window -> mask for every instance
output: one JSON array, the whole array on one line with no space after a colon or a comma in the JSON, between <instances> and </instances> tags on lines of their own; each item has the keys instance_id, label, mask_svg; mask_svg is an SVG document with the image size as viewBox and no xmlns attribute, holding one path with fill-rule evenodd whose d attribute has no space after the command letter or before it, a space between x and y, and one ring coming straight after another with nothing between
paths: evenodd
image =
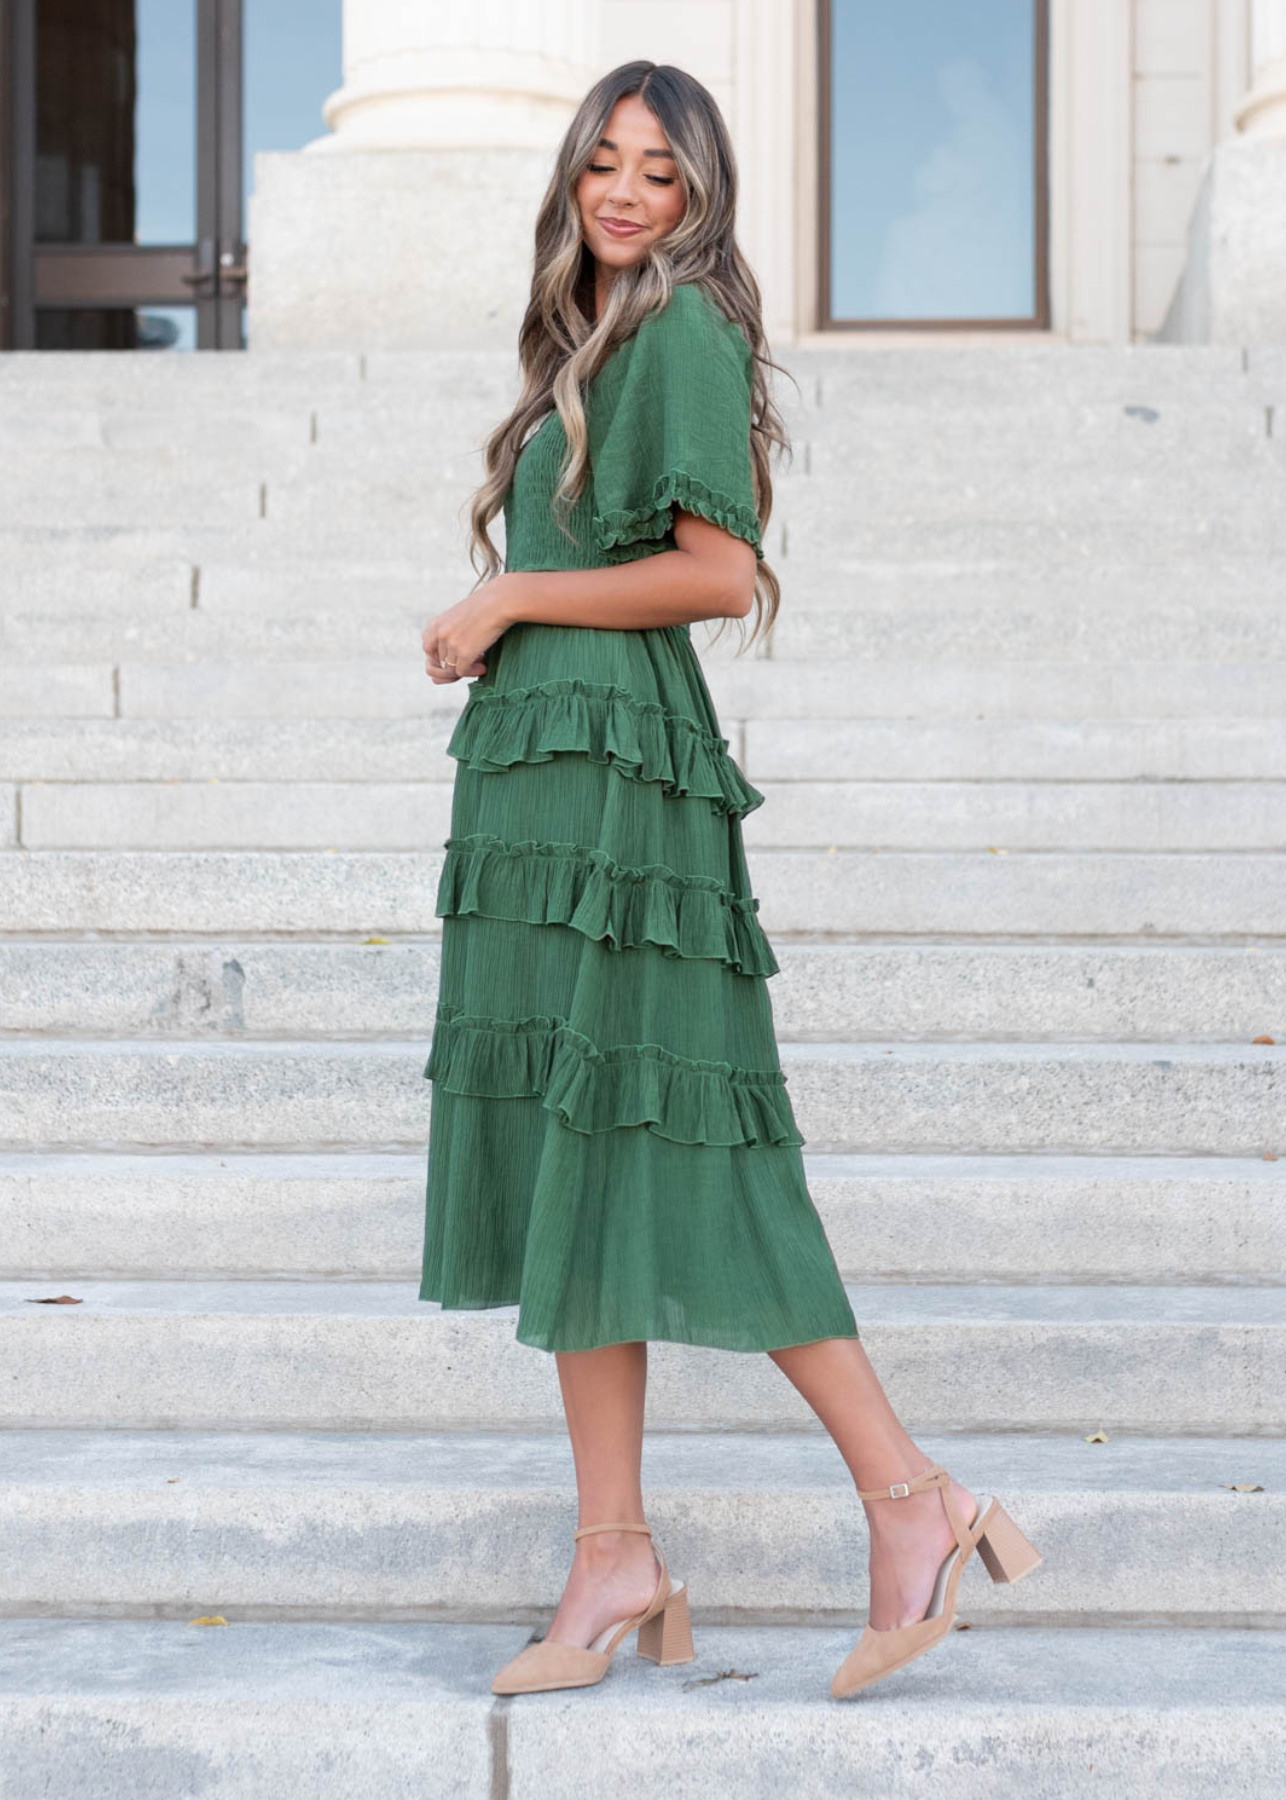
<instances>
[{"instance_id":1,"label":"window","mask_svg":"<svg viewBox=\"0 0 1286 1800\"><path fill-rule=\"evenodd\" d=\"M821 157L820 326L1048 326L1046 149L1048 28L1047 0L906 0L898 7L872 0L821 0L819 15Z\"/></svg>"}]
</instances>

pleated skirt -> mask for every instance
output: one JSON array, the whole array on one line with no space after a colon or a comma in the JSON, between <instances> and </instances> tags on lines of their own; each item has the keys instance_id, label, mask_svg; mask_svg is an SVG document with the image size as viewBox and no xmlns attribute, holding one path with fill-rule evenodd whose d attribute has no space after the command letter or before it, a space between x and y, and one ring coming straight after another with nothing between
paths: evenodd
<instances>
[{"instance_id":1,"label":"pleated skirt","mask_svg":"<svg viewBox=\"0 0 1286 1800\"><path fill-rule=\"evenodd\" d=\"M806 1184L798 1130L777 1051L768 980L779 967L758 919L742 843L741 819L763 801L730 756L686 625L621 632L516 623L489 650L447 746L456 763L451 826L435 906L443 922L439 988L426 1074L431 1094L421 1299L451 1310L517 1305L516 1338L549 1351L661 1339L749 1352L859 1332L832 1252Z\"/></svg>"}]
</instances>

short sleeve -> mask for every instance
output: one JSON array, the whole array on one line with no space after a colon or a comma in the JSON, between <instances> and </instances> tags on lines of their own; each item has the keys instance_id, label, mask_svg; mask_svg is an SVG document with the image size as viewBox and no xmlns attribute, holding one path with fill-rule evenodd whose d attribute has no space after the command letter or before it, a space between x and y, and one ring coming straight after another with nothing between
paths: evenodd
<instances>
[{"instance_id":1,"label":"short sleeve","mask_svg":"<svg viewBox=\"0 0 1286 1800\"><path fill-rule=\"evenodd\" d=\"M738 327L693 283L676 285L664 309L648 317L604 365L588 412L594 490L593 534L597 552L611 564L672 548L675 509L700 515L751 543L761 560L764 553L754 495L750 440L753 369L750 348Z\"/></svg>"}]
</instances>

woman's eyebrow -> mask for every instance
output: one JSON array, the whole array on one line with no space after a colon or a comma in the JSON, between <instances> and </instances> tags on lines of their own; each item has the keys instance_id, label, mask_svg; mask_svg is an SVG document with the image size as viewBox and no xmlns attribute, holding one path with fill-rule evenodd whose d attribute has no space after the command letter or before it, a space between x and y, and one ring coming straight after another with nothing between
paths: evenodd
<instances>
[{"instance_id":1,"label":"woman's eyebrow","mask_svg":"<svg viewBox=\"0 0 1286 1800\"><path fill-rule=\"evenodd\" d=\"M661 157L667 157L674 161L673 154L669 149L645 148L642 153L644 156ZM618 145L613 141L602 136L598 141L599 145L614 151L618 150Z\"/></svg>"}]
</instances>

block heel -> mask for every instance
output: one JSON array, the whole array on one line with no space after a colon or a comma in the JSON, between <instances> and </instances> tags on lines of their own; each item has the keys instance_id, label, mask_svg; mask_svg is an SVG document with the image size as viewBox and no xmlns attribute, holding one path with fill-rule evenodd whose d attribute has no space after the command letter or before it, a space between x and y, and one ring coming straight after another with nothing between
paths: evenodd
<instances>
[{"instance_id":1,"label":"block heel","mask_svg":"<svg viewBox=\"0 0 1286 1800\"><path fill-rule=\"evenodd\" d=\"M694 1660L686 1584L671 1577L662 1547L653 1544L660 1569L653 1595L644 1611L606 1626L588 1647L541 1640L528 1644L494 1676L490 1691L505 1695L594 1685L601 1681L618 1646L631 1631L638 1629L637 1653L663 1666ZM581 1527L572 1535L577 1538L604 1531L637 1531L651 1536L651 1527L639 1522L609 1522Z\"/></svg>"},{"instance_id":2,"label":"block heel","mask_svg":"<svg viewBox=\"0 0 1286 1800\"><path fill-rule=\"evenodd\" d=\"M687 1585L682 1583L675 1587L661 1610L638 1627L636 1654L663 1666L689 1662L695 1659L691 1628Z\"/></svg>"},{"instance_id":3,"label":"block heel","mask_svg":"<svg viewBox=\"0 0 1286 1800\"><path fill-rule=\"evenodd\" d=\"M998 1501L993 1499L984 1519L977 1540L978 1554L994 1583L1014 1583L1041 1565L1043 1558Z\"/></svg>"},{"instance_id":4,"label":"block heel","mask_svg":"<svg viewBox=\"0 0 1286 1800\"><path fill-rule=\"evenodd\" d=\"M904 1498L911 1494L937 1488L956 1542L940 1564L929 1604L921 1619L896 1628L874 1628L869 1624L832 1679L831 1693L842 1700L901 1668L944 1639L954 1623L957 1588L964 1565L976 1548L994 1582L1014 1582L1033 1570L1044 1560L995 1498L979 1497L973 1521L967 1524L959 1515L950 1494L951 1478L942 1466L935 1464L920 1475L878 1490L857 1490L860 1499Z\"/></svg>"}]
</instances>

